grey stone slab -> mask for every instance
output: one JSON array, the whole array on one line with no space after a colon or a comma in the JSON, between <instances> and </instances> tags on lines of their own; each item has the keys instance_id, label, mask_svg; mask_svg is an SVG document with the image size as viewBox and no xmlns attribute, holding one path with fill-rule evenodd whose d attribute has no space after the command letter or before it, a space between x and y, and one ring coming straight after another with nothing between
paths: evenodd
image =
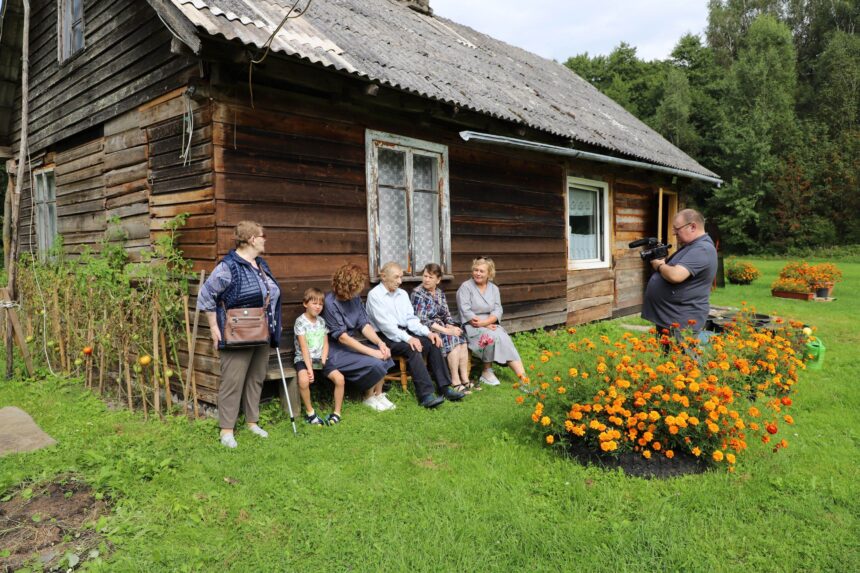
<instances>
[{"instance_id":1,"label":"grey stone slab","mask_svg":"<svg viewBox=\"0 0 860 573\"><path fill-rule=\"evenodd\" d=\"M5 407L0 410L0 457L8 454L33 451L56 444L56 440L43 431L26 412L16 407Z\"/></svg>"}]
</instances>

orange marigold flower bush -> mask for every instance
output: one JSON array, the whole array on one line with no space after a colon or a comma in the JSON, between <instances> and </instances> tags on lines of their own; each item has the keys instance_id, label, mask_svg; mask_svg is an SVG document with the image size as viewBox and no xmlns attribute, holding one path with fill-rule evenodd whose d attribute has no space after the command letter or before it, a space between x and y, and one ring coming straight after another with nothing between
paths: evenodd
<instances>
[{"instance_id":1,"label":"orange marigold flower bush","mask_svg":"<svg viewBox=\"0 0 860 573\"><path fill-rule=\"evenodd\" d=\"M755 328L743 316L703 347L694 336L678 340L663 333L638 334L626 333L613 339L606 335L578 339L562 330L543 334L540 344L565 349L560 355L547 347L539 353L522 348L524 356L539 356L523 388L527 393L516 401L528 409L535 429L545 443L585 447L596 452L614 454L633 451L647 458L661 456L671 459L681 452L731 468L755 439L768 443L780 426L795 423L788 411L793 403L791 396L804 364L798 349L804 342L800 323L779 324L775 330ZM787 445L781 441L775 451Z\"/></svg>"},{"instance_id":2,"label":"orange marigold flower bush","mask_svg":"<svg viewBox=\"0 0 860 573\"><path fill-rule=\"evenodd\" d=\"M771 289L782 290L789 292L811 292L817 289L830 286L842 280L842 274L840 269L835 265L831 263L823 263L811 265L804 261L799 262L791 262L785 265L779 274L777 282L784 281L792 281L785 283L795 285L803 282L806 286L805 290L789 290L785 288L777 288L775 282Z\"/></svg>"},{"instance_id":3,"label":"orange marigold flower bush","mask_svg":"<svg viewBox=\"0 0 860 573\"><path fill-rule=\"evenodd\" d=\"M727 278L731 284L745 285L750 284L760 277L760 272L752 263L731 260L727 263L725 271Z\"/></svg>"}]
</instances>

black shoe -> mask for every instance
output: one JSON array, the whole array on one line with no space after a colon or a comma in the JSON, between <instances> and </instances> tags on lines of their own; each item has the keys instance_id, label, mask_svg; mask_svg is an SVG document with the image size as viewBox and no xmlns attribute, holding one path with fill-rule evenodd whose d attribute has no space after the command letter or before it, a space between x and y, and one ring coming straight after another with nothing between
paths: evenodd
<instances>
[{"instance_id":1,"label":"black shoe","mask_svg":"<svg viewBox=\"0 0 860 573\"><path fill-rule=\"evenodd\" d=\"M444 398L431 394L422 399L419 403L422 407L430 409L437 407L444 402Z\"/></svg>"},{"instance_id":2,"label":"black shoe","mask_svg":"<svg viewBox=\"0 0 860 573\"><path fill-rule=\"evenodd\" d=\"M384 381L382 389L383 393L387 392L391 389L392 385L393 384L389 381Z\"/></svg>"},{"instance_id":3,"label":"black shoe","mask_svg":"<svg viewBox=\"0 0 860 573\"><path fill-rule=\"evenodd\" d=\"M450 401L457 401L461 400L466 396L463 393L453 389L451 386L445 386L441 393L442 397Z\"/></svg>"}]
</instances>

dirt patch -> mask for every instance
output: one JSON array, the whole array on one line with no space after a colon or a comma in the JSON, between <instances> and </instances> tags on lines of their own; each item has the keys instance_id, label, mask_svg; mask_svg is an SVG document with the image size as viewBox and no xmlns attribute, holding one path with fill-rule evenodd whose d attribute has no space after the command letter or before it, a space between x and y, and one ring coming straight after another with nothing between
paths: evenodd
<instances>
[{"instance_id":1,"label":"dirt patch","mask_svg":"<svg viewBox=\"0 0 860 573\"><path fill-rule=\"evenodd\" d=\"M74 555L73 560L84 561L102 540L93 527L85 527L109 512L108 504L103 500L98 500L88 485L72 476L65 476L48 483L24 487L5 496L0 503L0 573L14 571L29 563L37 564L48 571L70 563L63 561L67 554Z\"/></svg>"},{"instance_id":2,"label":"dirt patch","mask_svg":"<svg viewBox=\"0 0 860 573\"><path fill-rule=\"evenodd\" d=\"M602 452L598 453L579 445L571 445L568 449L569 456L583 464L590 464L614 470L620 468L629 476L648 478L667 478L690 474L702 473L708 469L709 465L701 459L687 453L679 452L671 459L661 455L656 455L649 459L644 458L639 452L625 452L615 456Z\"/></svg>"}]
</instances>

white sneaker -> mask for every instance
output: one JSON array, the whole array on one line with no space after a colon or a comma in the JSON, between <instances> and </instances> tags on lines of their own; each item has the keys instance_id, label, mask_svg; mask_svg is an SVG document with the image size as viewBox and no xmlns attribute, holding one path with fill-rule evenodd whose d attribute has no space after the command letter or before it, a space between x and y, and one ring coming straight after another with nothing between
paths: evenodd
<instances>
[{"instance_id":1,"label":"white sneaker","mask_svg":"<svg viewBox=\"0 0 860 573\"><path fill-rule=\"evenodd\" d=\"M496 386L500 385L500 381L498 379L495 375L492 369L483 371L479 380L483 384L490 386Z\"/></svg>"},{"instance_id":2,"label":"white sneaker","mask_svg":"<svg viewBox=\"0 0 860 573\"><path fill-rule=\"evenodd\" d=\"M225 434L220 437L220 443L224 446L228 448L233 449L237 448L237 443L235 439L233 434Z\"/></svg>"},{"instance_id":3,"label":"white sneaker","mask_svg":"<svg viewBox=\"0 0 860 573\"><path fill-rule=\"evenodd\" d=\"M377 396L378 402L383 405L385 410L392 410L396 408L396 405L390 401L385 393L383 393Z\"/></svg>"},{"instance_id":4,"label":"white sneaker","mask_svg":"<svg viewBox=\"0 0 860 573\"><path fill-rule=\"evenodd\" d=\"M375 395L372 395L368 398L362 401L367 406L376 411L383 411L387 408L379 401L379 397Z\"/></svg>"},{"instance_id":5,"label":"white sneaker","mask_svg":"<svg viewBox=\"0 0 860 573\"><path fill-rule=\"evenodd\" d=\"M249 426L249 430L254 434L262 438L268 438L269 435L267 431L264 430L257 425L253 425L255 426Z\"/></svg>"}]
</instances>

